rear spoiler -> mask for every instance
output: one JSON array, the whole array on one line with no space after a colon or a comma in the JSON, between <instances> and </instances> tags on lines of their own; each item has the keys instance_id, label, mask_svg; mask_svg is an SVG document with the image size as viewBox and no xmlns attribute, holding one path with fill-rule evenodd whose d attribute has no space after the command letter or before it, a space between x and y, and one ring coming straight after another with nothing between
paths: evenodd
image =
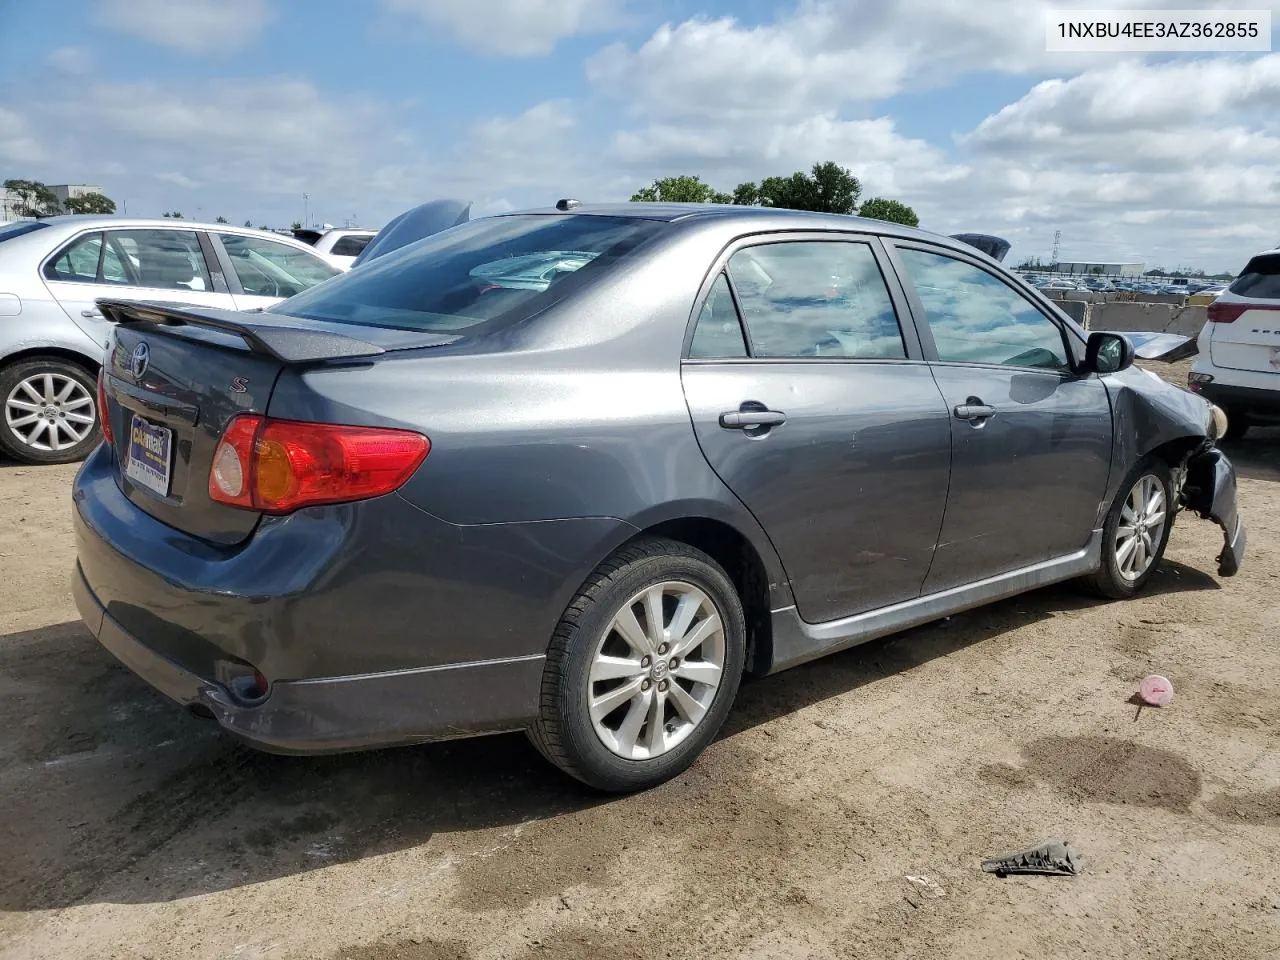
<instances>
[{"instance_id":1,"label":"rear spoiler","mask_svg":"<svg viewBox=\"0 0 1280 960\"><path fill-rule=\"evenodd\" d=\"M1197 339L1176 334L1155 332L1121 331L1105 331L1126 337L1133 344L1136 356L1141 359L1173 363L1199 354Z\"/></svg>"},{"instance_id":2,"label":"rear spoiler","mask_svg":"<svg viewBox=\"0 0 1280 960\"><path fill-rule=\"evenodd\" d=\"M129 301L102 298L95 302L107 319L122 325L149 323L166 326L187 325L220 330L239 336L252 351L270 356L284 363L301 363L379 356L387 351L381 346L341 334L249 319L246 313L192 305ZM425 346L440 343L442 338L433 337L419 345Z\"/></svg>"}]
</instances>

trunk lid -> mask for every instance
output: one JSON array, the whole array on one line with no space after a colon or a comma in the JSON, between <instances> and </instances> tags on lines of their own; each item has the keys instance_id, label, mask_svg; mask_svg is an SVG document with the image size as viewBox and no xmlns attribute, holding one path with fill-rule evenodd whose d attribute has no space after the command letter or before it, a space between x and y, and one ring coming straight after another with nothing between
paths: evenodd
<instances>
[{"instance_id":1,"label":"trunk lid","mask_svg":"<svg viewBox=\"0 0 1280 960\"><path fill-rule=\"evenodd\" d=\"M1246 309L1230 323L1213 323L1210 336L1210 353L1213 364L1226 369L1277 374L1280 370L1280 302Z\"/></svg>"},{"instance_id":2,"label":"trunk lid","mask_svg":"<svg viewBox=\"0 0 1280 960\"><path fill-rule=\"evenodd\" d=\"M344 329L385 341L382 345L331 331L332 325L213 309L99 299L103 314L116 323L113 344L104 366L103 387L117 465L117 481L125 495L140 509L173 528L216 544L232 546L251 536L262 514L213 501L208 492L209 473L215 451L228 424L238 414L266 414L278 375L287 365L373 358L389 350L438 345L455 338L348 326Z\"/></svg>"}]
</instances>

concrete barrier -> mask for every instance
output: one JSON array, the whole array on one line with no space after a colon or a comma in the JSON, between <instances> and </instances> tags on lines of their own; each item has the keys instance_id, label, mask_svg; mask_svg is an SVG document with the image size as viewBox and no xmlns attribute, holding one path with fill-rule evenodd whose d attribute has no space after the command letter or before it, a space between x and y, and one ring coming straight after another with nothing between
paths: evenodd
<instances>
[{"instance_id":1,"label":"concrete barrier","mask_svg":"<svg viewBox=\"0 0 1280 960\"><path fill-rule=\"evenodd\" d=\"M1056 305L1064 312L1082 326L1086 326L1090 310L1090 304L1078 301L1066 300L1056 301Z\"/></svg>"},{"instance_id":2,"label":"concrete barrier","mask_svg":"<svg viewBox=\"0 0 1280 960\"><path fill-rule=\"evenodd\" d=\"M1193 337L1198 335L1207 318L1207 308L1203 306L1179 306L1171 304L1136 302L1116 302L1091 305L1087 328L1094 330L1166 332Z\"/></svg>"}]
</instances>

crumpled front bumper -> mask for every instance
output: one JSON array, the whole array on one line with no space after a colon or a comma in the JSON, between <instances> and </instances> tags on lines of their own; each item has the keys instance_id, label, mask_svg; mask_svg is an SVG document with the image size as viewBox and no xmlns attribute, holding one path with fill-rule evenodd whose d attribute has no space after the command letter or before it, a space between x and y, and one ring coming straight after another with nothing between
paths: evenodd
<instances>
[{"instance_id":1,"label":"crumpled front bumper","mask_svg":"<svg viewBox=\"0 0 1280 960\"><path fill-rule=\"evenodd\" d=\"M1185 506L1203 518L1217 523L1224 530L1224 549L1217 558L1219 576L1230 577L1237 573L1241 565L1247 540L1245 528L1239 513L1237 501L1237 479L1234 467L1222 451L1213 446L1207 446L1192 456L1188 462L1183 491Z\"/></svg>"}]
</instances>

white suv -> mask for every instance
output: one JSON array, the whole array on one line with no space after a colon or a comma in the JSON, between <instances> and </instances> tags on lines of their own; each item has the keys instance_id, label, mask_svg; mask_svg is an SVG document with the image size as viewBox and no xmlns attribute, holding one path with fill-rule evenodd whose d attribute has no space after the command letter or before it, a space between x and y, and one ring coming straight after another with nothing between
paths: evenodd
<instances>
[{"instance_id":1,"label":"white suv","mask_svg":"<svg viewBox=\"0 0 1280 960\"><path fill-rule=\"evenodd\" d=\"M1226 439L1240 438L1253 424L1280 423L1280 247L1254 256L1240 274L1208 308L1207 321L1198 337L1198 354L1188 379L1190 389L1226 410L1229 422Z\"/></svg>"},{"instance_id":2,"label":"white suv","mask_svg":"<svg viewBox=\"0 0 1280 960\"><path fill-rule=\"evenodd\" d=\"M336 267L344 271L350 269L355 260L377 233L373 230L354 228L329 228L321 230L306 228L294 229L293 234L295 238L312 246L319 254Z\"/></svg>"}]
</instances>

